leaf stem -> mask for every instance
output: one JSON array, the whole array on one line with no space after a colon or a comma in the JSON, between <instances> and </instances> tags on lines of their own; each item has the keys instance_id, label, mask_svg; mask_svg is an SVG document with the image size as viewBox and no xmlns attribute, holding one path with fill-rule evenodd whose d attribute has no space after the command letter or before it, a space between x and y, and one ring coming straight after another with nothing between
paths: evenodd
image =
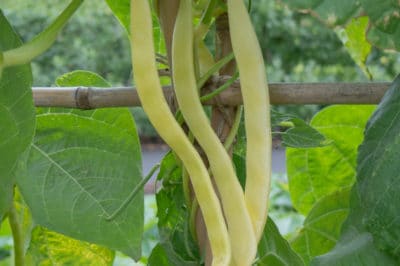
<instances>
[{"instance_id":1,"label":"leaf stem","mask_svg":"<svg viewBox=\"0 0 400 266\"><path fill-rule=\"evenodd\" d=\"M138 193L150 179L156 171L160 166L160 164L157 164L153 166L153 167L145 178L143 178L141 182L135 187L131 193L121 205L118 209L114 211L111 215L105 218L107 221L111 221L112 220L127 207L128 204L135 198Z\"/></svg>"},{"instance_id":2,"label":"leaf stem","mask_svg":"<svg viewBox=\"0 0 400 266\"><path fill-rule=\"evenodd\" d=\"M24 247L24 243L23 239L21 226L19 221L17 212L14 201L11 205L8 215L8 218L9 222L12 232L13 241L14 249L14 260L15 266L24 266L25 264Z\"/></svg>"}]
</instances>

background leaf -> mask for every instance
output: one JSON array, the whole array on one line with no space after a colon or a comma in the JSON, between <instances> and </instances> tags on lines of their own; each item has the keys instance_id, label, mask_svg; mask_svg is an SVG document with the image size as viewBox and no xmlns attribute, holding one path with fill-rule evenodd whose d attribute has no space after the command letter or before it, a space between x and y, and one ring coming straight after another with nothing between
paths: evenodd
<instances>
[{"instance_id":1,"label":"background leaf","mask_svg":"<svg viewBox=\"0 0 400 266\"><path fill-rule=\"evenodd\" d=\"M350 18L366 13L371 21L371 25L369 25L368 30L363 33L366 34L368 41L372 43L375 46L385 49L395 49L400 52L400 15L400 3L395 0L383 0L378 3L374 0L363 0L359 1L353 0L339 0L335 1L323 0L306 1L302 0L285 0L292 8L307 10L313 15L331 27L339 26L344 27L348 22Z\"/></svg>"},{"instance_id":2,"label":"background leaf","mask_svg":"<svg viewBox=\"0 0 400 266\"><path fill-rule=\"evenodd\" d=\"M350 55L358 66L359 66L367 77L371 80L372 76L367 67L366 62L368 57L371 52L371 44L367 41L365 32L366 33L368 26L369 19L365 16L361 17L353 18L350 23L343 28L337 31L339 37L347 49Z\"/></svg>"},{"instance_id":3,"label":"background leaf","mask_svg":"<svg viewBox=\"0 0 400 266\"><path fill-rule=\"evenodd\" d=\"M312 258L325 253L332 249L335 245L339 237L342 224L348 215L349 207L349 190L344 190L339 192L329 195L319 200L314 206L305 220L303 227L296 237L290 242L293 248L303 259L308 266Z\"/></svg>"},{"instance_id":4,"label":"background leaf","mask_svg":"<svg viewBox=\"0 0 400 266\"><path fill-rule=\"evenodd\" d=\"M256 263L256 265L261 266L273 265L276 266L298 266L305 265L300 256L293 251L289 244L280 234L278 229L272 219L268 218L263 234L258 246L258 255L259 259Z\"/></svg>"},{"instance_id":5,"label":"background leaf","mask_svg":"<svg viewBox=\"0 0 400 266\"><path fill-rule=\"evenodd\" d=\"M383 249L400 258L400 216L399 212L400 206L400 184L399 180L400 166L400 115L400 74L385 95L374 114L369 121L366 128L364 141L359 149L357 184L357 188L363 213L363 222L366 226L367 230L374 236L374 240L379 248Z\"/></svg>"},{"instance_id":6,"label":"background leaf","mask_svg":"<svg viewBox=\"0 0 400 266\"><path fill-rule=\"evenodd\" d=\"M14 183L13 174L13 170L18 159L31 143L33 137L35 124L35 115L31 89L32 83L32 77L30 65L23 65L4 69L2 74L0 74L0 166L0 223L9 207L13 197L13 189ZM17 47L21 45L21 41L3 14L0 9L0 56L2 51Z\"/></svg>"},{"instance_id":7,"label":"background leaf","mask_svg":"<svg viewBox=\"0 0 400 266\"><path fill-rule=\"evenodd\" d=\"M304 10L313 11L312 15L316 16L330 26L334 26L346 23L349 19L352 16L356 13L359 8L359 3L354 0L338 0L334 1L326 0L314 0L310 1L304 0L283 0L287 3L294 8Z\"/></svg>"},{"instance_id":8,"label":"background leaf","mask_svg":"<svg viewBox=\"0 0 400 266\"><path fill-rule=\"evenodd\" d=\"M297 149L291 148L287 148L286 152L287 160L287 167L290 193L294 207L301 213L306 215L317 201L323 197L342 189L348 188L353 184L356 174L356 162L357 148L363 138L363 133L364 127L375 106L353 106L349 105L347 106L331 106L324 109L314 116L310 124L329 139L333 141L329 146L318 148Z\"/></svg>"},{"instance_id":9,"label":"background leaf","mask_svg":"<svg viewBox=\"0 0 400 266\"><path fill-rule=\"evenodd\" d=\"M399 18L400 10L400 3L395 0L381 0L378 5L377 2L373 0L360 0L361 3L365 11L371 19L372 23L380 30L387 33L394 33L400 25L400 16Z\"/></svg>"},{"instance_id":10,"label":"background leaf","mask_svg":"<svg viewBox=\"0 0 400 266\"><path fill-rule=\"evenodd\" d=\"M84 111L55 108L41 110L37 117L37 129L35 139L26 162L27 166L26 171L22 170L19 176L18 184L25 199L32 212L35 222L50 229L74 238L106 246L111 249L119 250L135 259L140 259L141 241L143 226L143 191L112 221L106 220L124 201L142 178L141 171L141 159L140 146L135 125L128 109L98 109L94 111ZM63 76L58 81L58 85L73 86L78 84L82 86L105 86L104 80L91 73L86 73L86 78L82 78L83 72L74 72Z\"/></svg>"}]
</instances>

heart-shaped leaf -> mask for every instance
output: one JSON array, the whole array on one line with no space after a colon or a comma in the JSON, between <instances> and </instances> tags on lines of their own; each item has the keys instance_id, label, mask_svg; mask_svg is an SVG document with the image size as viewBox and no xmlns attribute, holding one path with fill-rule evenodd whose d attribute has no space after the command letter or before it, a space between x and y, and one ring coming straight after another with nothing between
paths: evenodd
<instances>
[{"instance_id":1,"label":"heart-shaped leaf","mask_svg":"<svg viewBox=\"0 0 400 266\"><path fill-rule=\"evenodd\" d=\"M114 219L108 219L128 198L134 188L141 180L141 159L140 146L134 122L128 109L98 109L94 111L84 111L56 108L41 110L37 116L37 127L35 139L26 161L26 168L22 167L18 180L18 184L25 199L32 212L35 222L52 230L74 238L102 245L112 249L121 251L135 259L140 258L143 226L143 191L127 207L122 209ZM86 72L73 72L59 79L57 84L67 86L107 86L103 79L94 74Z\"/></svg>"}]
</instances>

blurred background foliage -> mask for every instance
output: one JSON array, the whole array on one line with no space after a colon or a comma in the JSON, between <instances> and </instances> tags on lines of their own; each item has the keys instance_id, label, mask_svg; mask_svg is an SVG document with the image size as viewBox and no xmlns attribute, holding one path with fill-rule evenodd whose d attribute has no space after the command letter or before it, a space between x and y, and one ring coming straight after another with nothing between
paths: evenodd
<instances>
[{"instance_id":1,"label":"blurred background foliage","mask_svg":"<svg viewBox=\"0 0 400 266\"><path fill-rule=\"evenodd\" d=\"M261 45L266 62L269 82L336 82L367 81L368 79L359 67L354 62L334 31L315 18L307 14L289 9L282 1L259 0L252 2L251 14ZM132 81L128 40L125 31L114 17L104 1L88 0L81 7L64 29L51 49L32 63L34 75L34 86L49 86L54 84L55 78L61 74L78 69L93 71L104 77L114 86L129 86ZM47 0L37 1L15 0L2 0L0 7L18 32L25 41L29 40L42 30L68 3L64 0ZM367 61L367 65L375 81L391 81L400 70L400 56L395 53L373 49ZM140 135L146 138L154 139L156 133L149 123L141 108L133 108L132 111L137 122ZM317 110L322 106L308 105L302 106L280 106L275 108L282 112L289 112L295 114L308 121Z\"/></svg>"}]
</instances>

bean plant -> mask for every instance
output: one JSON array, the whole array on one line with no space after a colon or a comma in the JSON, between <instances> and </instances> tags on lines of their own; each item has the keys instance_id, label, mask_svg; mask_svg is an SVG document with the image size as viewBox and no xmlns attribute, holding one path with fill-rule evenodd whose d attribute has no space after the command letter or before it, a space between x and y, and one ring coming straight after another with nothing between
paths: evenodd
<instances>
[{"instance_id":1,"label":"bean plant","mask_svg":"<svg viewBox=\"0 0 400 266\"><path fill-rule=\"evenodd\" d=\"M101 108L94 110L34 107L30 62L50 48L55 43L60 32L84 0L72 0L53 22L33 39L23 43L4 14L0 14L0 236L10 230L13 240L12 256L4 250L5 263L20 265L112 265L125 256L147 265L397 265L400 261L399 245L400 233L398 210L400 189L398 180L400 76L394 79L378 106L356 105L330 106L317 113L309 124L295 116L270 111L269 92L263 56L251 19L252 2L239 0L134 0L106 1L114 15L119 19L130 41L133 81L143 109L159 135L171 149L149 173L142 173L140 144L134 121L128 108ZM372 79L366 60L373 48L400 50L399 1L384 0L377 4L370 0L324 1L306 1L286 0L290 8L305 10L337 31L351 57L365 75ZM271 180L272 135L279 136L287 151L288 188L281 184L283 190L290 194L292 210L305 218L302 227L286 236L281 234L268 211L278 205L270 198ZM158 241L148 254L142 255L144 224L144 186L158 169L156 194ZM96 73L78 70L60 76L54 83L58 86L112 87L107 81ZM229 90L235 82L240 85L243 106L225 106L221 104L221 92ZM175 98L171 99L163 95L163 85L172 85ZM206 101L214 101L210 108L202 104Z\"/></svg>"}]
</instances>

